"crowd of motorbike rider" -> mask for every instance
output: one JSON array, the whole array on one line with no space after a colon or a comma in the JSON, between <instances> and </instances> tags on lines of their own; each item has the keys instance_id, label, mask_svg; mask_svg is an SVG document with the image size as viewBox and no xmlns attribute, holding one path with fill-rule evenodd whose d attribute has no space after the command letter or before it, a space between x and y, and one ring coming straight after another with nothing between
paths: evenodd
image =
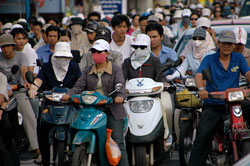
<instances>
[{"instance_id":1,"label":"crowd of motorbike rider","mask_svg":"<svg viewBox=\"0 0 250 166\"><path fill-rule=\"evenodd\" d=\"M205 165L206 160L216 127L225 109L225 103L217 100L208 99L208 93L216 90L223 91L229 88L239 87L239 78L243 76L250 82L250 51L245 46L247 39L247 33L243 27L222 31L217 38L215 32L211 27L211 20L237 17L233 11L238 11L237 3L230 3L232 11L228 10L229 4L217 2L210 6L204 6L200 4L194 4L184 8L183 4L178 0L176 4L169 6L156 5L154 10L139 15L132 9L127 16L116 12L112 18L103 16L96 11L89 13L85 19L82 15L66 17L61 22L55 17L49 17L46 21L40 17L38 18L32 16L28 21L20 19L14 23L8 21L1 27L0 45L1 49L0 56L0 159L0 165L19 165L18 153L13 146L14 135L11 128L12 126L5 111L9 98L14 97L18 104L18 111L23 117L23 125L29 141L28 151L33 152L37 163L49 165L49 155L48 136L50 125L45 123L37 124L40 112L39 101L36 97L39 91L51 90L56 87L64 87L70 89L67 95L63 95L63 101L69 101L72 94L78 94L86 90L97 91L106 96L113 91L116 84L121 82L124 86L127 80L140 77L146 77L165 84L177 77L185 76L187 70L191 69L195 78L200 97L204 101L196 139L192 151L189 166ZM107 127L113 130L111 136L119 146L122 155L119 165L124 166L129 165L126 149L125 139L123 135L124 119L127 115L123 105L125 98L125 87L114 96L114 105L107 114L108 118ZM164 130L161 148L168 150L166 146L167 130L176 135L178 145L178 118L173 120L174 104L173 94L168 93L169 106L162 103ZM160 74L161 65L178 59L176 52L172 49L174 45L184 31L191 28L195 28L192 38L186 45L183 51L179 56L184 61L178 68L178 72L172 69ZM216 87L208 81L205 86L202 81L202 70L210 68L213 82L218 86ZM242 103L244 118L250 123L249 107L250 103L247 98ZM26 71L33 71L35 78L33 85L27 82L25 75ZM18 82L21 86L18 91L12 92L10 86L11 82ZM13 65L18 66L18 71L13 74ZM219 8L222 12L219 18L216 13ZM42 66L38 66L37 59L42 62Z\"/></svg>"}]
</instances>

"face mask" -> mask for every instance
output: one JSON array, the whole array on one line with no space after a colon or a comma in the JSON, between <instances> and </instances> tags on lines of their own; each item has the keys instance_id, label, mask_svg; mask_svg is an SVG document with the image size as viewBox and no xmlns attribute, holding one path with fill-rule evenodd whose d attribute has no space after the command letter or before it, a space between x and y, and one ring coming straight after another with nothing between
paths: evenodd
<instances>
[{"instance_id":1,"label":"face mask","mask_svg":"<svg viewBox=\"0 0 250 166\"><path fill-rule=\"evenodd\" d=\"M170 12L172 15L175 13L175 9L171 9Z\"/></svg>"},{"instance_id":2,"label":"face mask","mask_svg":"<svg viewBox=\"0 0 250 166\"><path fill-rule=\"evenodd\" d=\"M72 58L58 58L54 56L53 55L51 61L54 72L56 77L58 81L63 81L63 80L65 77L67 73L69 64L71 59Z\"/></svg>"},{"instance_id":3,"label":"face mask","mask_svg":"<svg viewBox=\"0 0 250 166\"><path fill-rule=\"evenodd\" d=\"M77 24L73 25L71 27L72 34L78 34L82 32L82 26Z\"/></svg>"},{"instance_id":4,"label":"face mask","mask_svg":"<svg viewBox=\"0 0 250 166\"><path fill-rule=\"evenodd\" d=\"M151 51L150 48L143 49L143 50L140 48L139 48L135 50L131 57L131 64L132 66L135 70L141 66L147 61L150 56Z\"/></svg>"},{"instance_id":5,"label":"face mask","mask_svg":"<svg viewBox=\"0 0 250 166\"><path fill-rule=\"evenodd\" d=\"M169 22L170 20L170 16L166 16L165 18L166 22Z\"/></svg>"},{"instance_id":6,"label":"face mask","mask_svg":"<svg viewBox=\"0 0 250 166\"><path fill-rule=\"evenodd\" d=\"M183 17L182 20L183 23L188 24L190 23L190 21L189 17Z\"/></svg>"},{"instance_id":7,"label":"face mask","mask_svg":"<svg viewBox=\"0 0 250 166\"><path fill-rule=\"evenodd\" d=\"M95 63L96 64L101 64L105 62L106 60L106 56L108 56L104 53L92 53L93 60Z\"/></svg>"},{"instance_id":8,"label":"face mask","mask_svg":"<svg viewBox=\"0 0 250 166\"><path fill-rule=\"evenodd\" d=\"M200 47L202 45L203 41L201 40L193 40L193 45L196 47Z\"/></svg>"}]
</instances>

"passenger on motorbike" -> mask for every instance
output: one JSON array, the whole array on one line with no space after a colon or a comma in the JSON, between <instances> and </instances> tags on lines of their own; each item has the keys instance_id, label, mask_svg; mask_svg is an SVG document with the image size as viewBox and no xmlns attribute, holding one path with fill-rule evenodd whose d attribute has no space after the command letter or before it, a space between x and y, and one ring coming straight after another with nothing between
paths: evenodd
<instances>
[{"instance_id":1,"label":"passenger on motorbike","mask_svg":"<svg viewBox=\"0 0 250 166\"><path fill-rule=\"evenodd\" d=\"M131 45L135 50L132 54L130 58L125 59L124 63L122 65L123 75L125 80L131 80L129 79L144 77L153 79L155 81L163 82L167 82L163 72L159 77L158 77L161 68L160 67L160 61L157 57L153 56L150 47L150 39L148 35L142 34L138 34L135 40L135 42ZM164 133L164 141L163 141L165 150L167 150L166 144L167 134L169 129L168 127L166 115L166 109L162 108L164 127L165 128Z\"/></svg>"},{"instance_id":2,"label":"passenger on motorbike","mask_svg":"<svg viewBox=\"0 0 250 166\"><path fill-rule=\"evenodd\" d=\"M226 110L225 106L225 102L221 100L208 99L208 92L217 91L224 91L229 88L235 88L239 87L239 81L240 73L246 77L249 82L250 80L250 69L244 57L239 53L233 52L234 46L235 48L236 38L234 32L230 30L224 30L219 34L218 43L219 48L216 53L206 56L201 63L199 68L195 77L197 87L199 91L200 98L204 100L202 111L198 128L197 136L191 153L189 164L191 166L196 166L206 165L206 161L211 145L213 137L216 132L216 128L225 111L221 110ZM209 69L211 72L212 80L213 84L209 82L206 83L206 87L203 86L202 79L202 70ZM249 112L249 107L248 110L243 110L244 118L246 112Z\"/></svg>"},{"instance_id":3,"label":"passenger on motorbike","mask_svg":"<svg viewBox=\"0 0 250 166\"><path fill-rule=\"evenodd\" d=\"M56 87L59 87L72 88L73 86L81 75L81 73L79 67L76 63L72 62L70 62L73 57L71 53L71 48L69 43L65 42L58 42L55 46L55 51L51 58L49 62L44 64L38 74L34 81L34 85L32 85L29 91L30 98L34 98L37 94L37 90L40 88L43 90L51 90ZM48 138L49 130L51 129L50 125L45 122L41 124L40 129L39 135L40 139L40 145L42 157L42 162L45 166L49 165L49 147Z\"/></svg>"},{"instance_id":4,"label":"passenger on motorbike","mask_svg":"<svg viewBox=\"0 0 250 166\"><path fill-rule=\"evenodd\" d=\"M68 101L71 95L80 93L83 91L97 91L106 96L113 91L117 83L121 83L124 85L124 80L121 69L107 60L107 56L109 55L110 47L109 43L102 39L98 39L93 45L91 49L92 55L95 65L91 66L84 70L82 75L72 89L69 90L68 95L63 95L63 101ZM117 94L114 99L114 104L112 104L110 108L110 112L106 112L107 116L107 128L112 129L113 131L111 136L118 145L121 151L121 159L118 165L121 166L129 166L128 161L126 149L124 142L123 132L124 124L124 118L126 117L126 113L122 104L124 100L125 95L125 91L124 87L121 91L117 92Z\"/></svg>"},{"instance_id":5,"label":"passenger on motorbike","mask_svg":"<svg viewBox=\"0 0 250 166\"><path fill-rule=\"evenodd\" d=\"M5 34L0 36L0 46L2 50L0 54L0 71L4 73L7 77L12 77L12 79L22 85L29 85L26 81L25 74L28 69L27 68L27 62L28 62L26 54L24 54L21 52L14 51L14 46L16 45L14 41L12 36L8 34ZM35 157L40 154L38 143L37 134L37 123L34 111L33 110L31 104L29 100L27 100L26 89L24 88L20 88L15 94L14 92L14 97L17 101L18 105L18 110L22 115L24 119L23 121L24 129L27 135L30 144L29 151L34 151L35 153ZM14 65L20 66L20 70L13 76L12 76L11 69Z\"/></svg>"},{"instance_id":6,"label":"passenger on motorbike","mask_svg":"<svg viewBox=\"0 0 250 166\"><path fill-rule=\"evenodd\" d=\"M170 81L177 77L178 77L181 75L182 77L185 76L187 70L190 69L192 70L193 76L197 71L199 66L203 58L207 55L215 53L215 52L211 50L215 48L212 39L206 31L202 28L197 28L194 32L192 38L192 51L187 54L185 59L181 65L172 75L169 75L166 77L168 81Z\"/></svg>"},{"instance_id":7,"label":"passenger on motorbike","mask_svg":"<svg viewBox=\"0 0 250 166\"><path fill-rule=\"evenodd\" d=\"M7 101L9 100L8 91L8 85L6 76L2 73L0 71L0 157L0 165L3 166L17 166L19 165L19 161L16 146L15 148L15 144L13 144L13 137L11 125L8 117L4 111L5 111Z\"/></svg>"}]
</instances>

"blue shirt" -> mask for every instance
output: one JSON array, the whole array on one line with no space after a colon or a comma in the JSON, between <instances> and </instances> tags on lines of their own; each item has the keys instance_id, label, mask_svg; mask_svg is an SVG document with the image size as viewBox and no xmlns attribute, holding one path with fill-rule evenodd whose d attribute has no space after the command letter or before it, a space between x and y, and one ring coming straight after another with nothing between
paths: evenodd
<instances>
[{"instance_id":1,"label":"blue shirt","mask_svg":"<svg viewBox=\"0 0 250 166\"><path fill-rule=\"evenodd\" d=\"M169 58L174 61L176 61L178 59L177 56L176 52L172 49L163 45L162 44L162 48L158 55L158 57L161 63L162 64L166 63L166 62L168 59ZM167 71L167 73L165 73L166 75L170 74L170 71ZM155 56L153 52L151 53Z\"/></svg>"},{"instance_id":2,"label":"blue shirt","mask_svg":"<svg viewBox=\"0 0 250 166\"><path fill-rule=\"evenodd\" d=\"M199 68L197 72L202 74L202 70L207 69L209 69L211 72L212 81L215 85L214 85L209 82L206 83L206 90L209 92L216 91L216 87L217 85L217 91L224 91L229 88L238 88L239 86L239 82L240 74L245 75L250 69L243 55L237 52L232 52L231 57L228 68L226 71L223 66L219 60L219 49L216 53L209 55L208 55L203 59ZM224 101L221 100L207 99L203 102L206 104L224 104Z\"/></svg>"},{"instance_id":3,"label":"blue shirt","mask_svg":"<svg viewBox=\"0 0 250 166\"><path fill-rule=\"evenodd\" d=\"M50 57L53 53L50 49L49 44L42 46L41 47L37 49L37 53L38 59L39 59L44 63L48 63L50 61Z\"/></svg>"},{"instance_id":4,"label":"blue shirt","mask_svg":"<svg viewBox=\"0 0 250 166\"><path fill-rule=\"evenodd\" d=\"M43 65L37 76L37 78L41 79L43 82L42 86L42 90L50 90L55 87L59 87L72 88L78 79L81 75L82 74L79 67L77 63L71 62L70 62L68 70L63 82L59 82L56 78L51 62L43 64Z\"/></svg>"}]
</instances>

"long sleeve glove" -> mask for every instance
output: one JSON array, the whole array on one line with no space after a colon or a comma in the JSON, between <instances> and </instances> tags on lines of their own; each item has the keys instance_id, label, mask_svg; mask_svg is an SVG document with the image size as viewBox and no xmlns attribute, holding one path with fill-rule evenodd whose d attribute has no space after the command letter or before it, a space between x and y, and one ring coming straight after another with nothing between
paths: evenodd
<instances>
[{"instance_id":1,"label":"long sleeve glove","mask_svg":"<svg viewBox=\"0 0 250 166\"><path fill-rule=\"evenodd\" d=\"M177 70L179 71L176 71L171 75L166 76L166 79L169 81L173 80L175 78L180 77L180 72L181 74L181 76L184 77L185 75L185 70L181 67L180 66Z\"/></svg>"}]
</instances>

